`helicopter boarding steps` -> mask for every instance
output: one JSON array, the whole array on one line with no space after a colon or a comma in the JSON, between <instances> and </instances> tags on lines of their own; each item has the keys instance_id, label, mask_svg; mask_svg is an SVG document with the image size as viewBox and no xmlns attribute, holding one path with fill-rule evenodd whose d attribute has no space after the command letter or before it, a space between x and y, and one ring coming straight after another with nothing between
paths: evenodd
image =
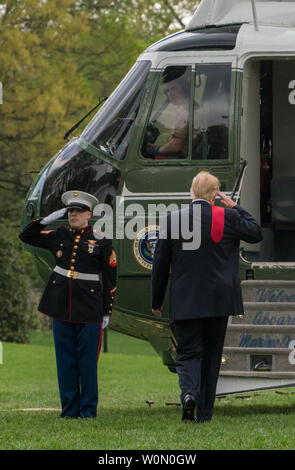
<instances>
[{"instance_id":1,"label":"helicopter boarding steps","mask_svg":"<svg viewBox=\"0 0 295 470\"><path fill-rule=\"evenodd\" d=\"M223 350L223 358L217 388L217 396L224 393L239 392L261 389L295 386L295 281L283 280L247 280L241 282L243 295L245 315L237 317L230 317Z\"/></svg>"}]
</instances>

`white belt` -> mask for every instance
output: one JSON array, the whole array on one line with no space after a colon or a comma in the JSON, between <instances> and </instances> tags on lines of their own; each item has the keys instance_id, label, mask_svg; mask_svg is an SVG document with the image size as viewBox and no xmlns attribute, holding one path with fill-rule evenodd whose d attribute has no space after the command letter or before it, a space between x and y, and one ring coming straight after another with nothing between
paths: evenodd
<instances>
[{"instance_id":1,"label":"white belt","mask_svg":"<svg viewBox=\"0 0 295 470\"><path fill-rule=\"evenodd\" d=\"M97 281L99 281L99 275L97 274L80 273L76 271L67 270L62 268L56 265L53 271L58 273L69 278L84 280Z\"/></svg>"}]
</instances>

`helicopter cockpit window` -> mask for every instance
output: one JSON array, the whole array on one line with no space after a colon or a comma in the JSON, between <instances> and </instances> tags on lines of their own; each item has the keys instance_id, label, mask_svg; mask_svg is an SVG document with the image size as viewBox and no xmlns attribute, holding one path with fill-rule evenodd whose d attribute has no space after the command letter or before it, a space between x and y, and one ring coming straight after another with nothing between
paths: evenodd
<instances>
[{"instance_id":1,"label":"helicopter cockpit window","mask_svg":"<svg viewBox=\"0 0 295 470\"><path fill-rule=\"evenodd\" d=\"M94 146L118 160L122 160L126 155L132 132L138 111L142 94L151 63L150 61L138 61L113 93L101 109L91 121L82 133L82 137Z\"/></svg>"},{"instance_id":2,"label":"helicopter cockpit window","mask_svg":"<svg viewBox=\"0 0 295 470\"><path fill-rule=\"evenodd\" d=\"M191 67L187 66L168 66L162 74L159 86L146 131L142 148L142 154L144 157L156 160L171 159L182 159L187 157L188 153L188 122L191 84Z\"/></svg>"},{"instance_id":3,"label":"helicopter cockpit window","mask_svg":"<svg viewBox=\"0 0 295 470\"><path fill-rule=\"evenodd\" d=\"M231 64L211 64L209 65L197 65L195 77L194 110L193 136L192 149L192 158L201 160L214 159L228 159L228 147L230 99L231 71Z\"/></svg>"},{"instance_id":4,"label":"helicopter cockpit window","mask_svg":"<svg viewBox=\"0 0 295 470\"><path fill-rule=\"evenodd\" d=\"M78 139L72 139L57 155L47 172L45 181L42 192L42 198L40 212L40 216L45 216L62 207L61 197L64 192L71 190L80 190L96 196L100 203L104 203L113 207L114 205L118 187L120 182L120 172L111 165L81 149L77 143Z\"/></svg>"}]
</instances>

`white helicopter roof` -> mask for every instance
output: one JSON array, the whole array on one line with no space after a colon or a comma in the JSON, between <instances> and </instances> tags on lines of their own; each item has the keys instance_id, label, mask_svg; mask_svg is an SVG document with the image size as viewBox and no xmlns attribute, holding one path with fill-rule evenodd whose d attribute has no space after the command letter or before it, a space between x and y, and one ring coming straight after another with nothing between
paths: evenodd
<instances>
[{"instance_id":1,"label":"white helicopter roof","mask_svg":"<svg viewBox=\"0 0 295 470\"><path fill-rule=\"evenodd\" d=\"M186 28L186 31L190 31L207 26L219 26L228 24L243 23L254 23L254 14L256 14L258 25L266 25L290 27L295 26L295 0L207 0L202 0L196 11Z\"/></svg>"}]
</instances>

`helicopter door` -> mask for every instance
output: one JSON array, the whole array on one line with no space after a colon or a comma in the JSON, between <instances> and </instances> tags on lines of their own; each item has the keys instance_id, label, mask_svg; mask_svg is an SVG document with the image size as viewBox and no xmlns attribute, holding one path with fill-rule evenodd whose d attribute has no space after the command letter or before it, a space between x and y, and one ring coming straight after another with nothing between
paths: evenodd
<instances>
[{"instance_id":1,"label":"helicopter door","mask_svg":"<svg viewBox=\"0 0 295 470\"><path fill-rule=\"evenodd\" d=\"M241 197L241 203L262 225L264 237L263 241L259 244L254 245L244 244L247 259L253 261L295 261L295 249L294 245L295 227L295 158L293 158L293 141L295 133L295 60L288 59L272 60L250 60L244 65L243 82L241 129L241 156L248 161Z\"/></svg>"},{"instance_id":2,"label":"helicopter door","mask_svg":"<svg viewBox=\"0 0 295 470\"><path fill-rule=\"evenodd\" d=\"M273 74L273 144L271 194L270 202L271 214L271 221L274 233L274 248L276 260L283 261L295 261L294 237L295 235L295 168L294 147L295 125L295 60L278 60L272 62Z\"/></svg>"}]
</instances>

